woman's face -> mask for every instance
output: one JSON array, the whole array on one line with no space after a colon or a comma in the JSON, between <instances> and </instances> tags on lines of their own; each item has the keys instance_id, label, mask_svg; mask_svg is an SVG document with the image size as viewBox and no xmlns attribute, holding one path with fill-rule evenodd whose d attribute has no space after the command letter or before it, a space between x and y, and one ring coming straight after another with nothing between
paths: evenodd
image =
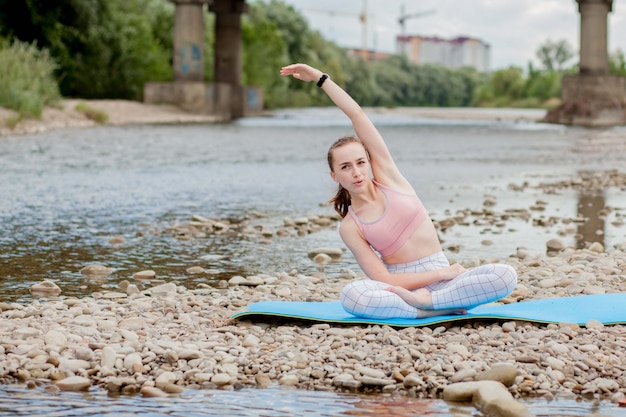
<instances>
[{"instance_id":1,"label":"woman's face","mask_svg":"<svg viewBox=\"0 0 626 417\"><path fill-rule=\"evenodd\" d=\"M330 174L333 180L339 183L348 191L355 190L367 184L369 179L370 165L367 153L362 144L355 142L351 142L332 150L332 170Z\"/></svg>"}]
</instances>

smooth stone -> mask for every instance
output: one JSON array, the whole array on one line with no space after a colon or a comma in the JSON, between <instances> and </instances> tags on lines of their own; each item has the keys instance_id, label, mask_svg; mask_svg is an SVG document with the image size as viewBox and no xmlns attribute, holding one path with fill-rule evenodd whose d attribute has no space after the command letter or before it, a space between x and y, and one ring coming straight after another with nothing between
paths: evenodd
<instances>
[{"instance_id":1,"label":"smooth stone","mask_svg":"<svg viewBox=\"0 0 626 417\"><path fill-rule=\"evenodd\" d=\"M503 384L499 382L486 380L482 381L461 382L445 386L443 392L443 399L447 401L460 402L472 402L477 409L487 415L498 417L528 417L533 416L526 407L515 400Z\"/></svg>"},{"instance_id":2,"label":"smooth stone","mask_svg":"<svg viewBox=\"0 0 626 417\"><path fill-rule=\"evenodd\" d=\"M457 371L451 378L451 382L455 383L456 382L460 382L466 380L470 380L474 379L477 374L476 370L475 370L471 368L467 368Z\"/></svg>"},{"instance_id":3,"label":"smooth stone","mask_svg":"<svg viewBox=\"0 0 626 417\"><path fill-rule=\"evenodd\" d=\"M146 319L139 317L131 317L124 319L118 323L117 327L124 330L133 331L139 330L147 326Z\"/></svg>"},{"instance_id":4,"label":"smooth stone","mask_svg":"<svg viewBox=\"0 0 626 417\"><path fill-rule=\"evenodd\" d=\"M559 251L564 250L565 246L562 240L557 238L553 238L546 242L546 246L548 251Z\"/></svg>"},{"instance_id":5,"label":"smooth stone","mask_svg":"<svg viewBox=\"0 0 626 417\"><path fill-rule=\"evenodd\" d=\"M87 390L91 385L91 380L87 378L78 376L72 376L63 379L57 382L56 384L59 389L63 391L82 391Z\"/></svg>"},{"instance_id":6,"label":"smooth stone","mask_svg":"<svg viewBox=\"0 0 626 417\"><path fill-rule=\"evenodd\" d=\"M187 268L186 271L189 274L195 275L196 274L202 274L205 272L203 267L198 266L194 266L194 267Z\"/></svg>"},{"instance_id":7,"label":"smooth stone","mask_svg":"<svg viewBox=\"0 0 626 417\"><path fill-rule=\"evenodd\" d=\"M109 346L105 346L102 350L102 355L100 359L100 364L103 368L107 368L112 369L115 367L115 361L117 358L117 353L113 348Z\"/></svg>"},{"instance_id":8,"label":"smooth stone","mask_svg":"<svg viewBox=\"0 0 626 417\"><path fill-rule=\"evenodd\" d=\"M315 255L312 260L317 263L320 264L326 264L332 261L332 258L328 255L324 253L320 253L320 254Z\"/></svg>"},{"instance_id":9,"label":"smooth stone","mask_svg":"<svg viewBox=\"0 0 626 417\"><path fill-rule=\"evenodd\" d=\"M264 374L256 374L255 377L255 381L258 386L263 387L267 387L271 385L271 379L268 375Z\"/></svg>"},{"instance_id":10,"label":"smooth stone","mask_svg":"<svg viewBox=\"0 0 626 417\"><path fill-rule=\"evenodd\" d=\"M363 376L358 380L364 385L380 386L384 386L391 385L396 383L396 381L392 379L378 378L371 377L367 376Z\"/></svg>"},{"instance_id":11,"label":"smooth stone","mask_svg":"<svg viewBox=\"0 0 626 417\"><path fill-rule=\"evenodd\" d=\"M212 376L211 381L213 383L218 386L223 386L231 383L234 379L232 376L226 373L220 373Z\"/></svg>"},{"instance_id":12,"label":"smooth stone","mask_svg":"<svg viewBox=\"0 0 626 417\"><path fill-rule=\"evenodd\" d=\"M321 254L325 255L329 257L331 261L337 261L341 259L343 255L343 251L341 249L331 248L316 248L309 251L307 255L309 259L314 260L316 256Z\"/></svg>"},{"instance_id":13,"label":"smooth stone","mask_svg":"<svg viewBox=\"0 0 626 417\"><path fill-rule=\"evenodd\" d=\"M202 373L196 373L194 376L195 381L199 384L202 384L206 382L210 382L212 377L213 377L213 374L209 373L205 373L201 372Z\"/></svg>"},{"instance_id":14,"label":"smooth stone","mask_svg":"<svg viewBox=\"0 0 626 417\"><path fill-rule=\"evenodd\" d=\"M146 386L145 386L141 388L141 394L146 397L167 397L170 395L156 387Z\"/></svg>"},{"instance_id":15,"label":"smooth stone","mask_svg":"<svg viewBox=\"0 0 626 417\"><path fill-rule=\"evenodd\" d=\"M172 384L176 382L178 378L177 377L173 372L168 372L166 371L161 374L156 378L155 383L156 387L162 388L168 384Z\"/></svg>"},{"instance_id":16,"label":"smooth stone","mask_svg":"<svg viewBox=\"0 0 626 417\"><path fill-rule=\"evenodd\" d=\"M59 295L61 293L61 289L58 285L53 282L48 280L45 280L40 283L34 284L30 287L31 294Z\"/></svg>"},{"instance_id":17,"label":"smooth stone","mask_svg":"<svg viewBox=\"0 0 626 417\"><path fill-rule=\"evenodd\" d=\"M284 376L279 379L279 383L280 385L289 386L294 386L298 384L299 383L299 379L297 375L291 374L289 374Z\"/></svg>"},{"instance_id":18,"label":"smooth stone","mask_svg":"<svg viewBox=\"0 0 626 417\"><path fill-rule=\"evenodd\" d=\"M511 386L514 384L518 374L518 371L516 367L509 365L496 365L489 370L481 373L476 376L475 381L496 381L501 383L507 387Z\"/></svg>"},{"instance_id":19,"label":"smooth stone","mask_svg":"<svg viewBox=\"0 0 626 417\"><path fill-rule=\"evenodd\" d=\"M151 279L155 277L157 273L153 270L145 270L136 273L131 276L135 279L142 280Z\"/></svg>"},{"instance_id":20,"label":"smooth stone","mask_svg":"<svg viewBox=\"0 0 626 417\"><path fill-rule=\"evenodd\" d=\"M134 371L137 365L142 366L142 356L138 353L134 352L134 353L129 354L125 357L123 362L124 366L125 369L129 370Z\"/></svg>"},{"instance_id":21,"label":"smooth stone","mask_svg":"<svg viewBox=\"0 0 626 417\"><path fill-rule=\"evenodd\" d=\"M81 370L86 370L91 369L91 364L87 361L78 359L74 359L60 358L58 368L59 370L68 373L75 373Z\"/></svg>"},{"instance_id":22,"label":"smooth stone","mask_svg":"<svg viewBox=\"0 0 626 417\"><path fill-rule=\"evenodd\" d=\"M114 245L121 245L125 243L126 241L124 237L122 236L114 236L109 239L109 244Z\"/></svg>"},{"instance_id":23,"label":"smooth stone","mask_svg":"<svg viewBox=\"0 0 626 417\"><path fill-rule=\"evenodd\" d=\"M176 293L177 292L177 288L176 284L172 283L165 283L167 284L163 284L153 287L150 288L146 291L148 292L153 296L161 296L172 295Z\"/></svg>"},{"instance_id":24,"label":"smooth stone","mask_svg":"<svg viewBox=\"0 0 626 417\"><path fill-rule=\"evenodd\" d=\"M247 334L243 340L242 345L242 346L247 348L251 347L255 347L259 345L260 341L258 337L253 334Z\"/></svg>"},{"instance_id":25,"label":"smooth stone","mask_svg":"<svg viewBox=\"0 0 626 417\"><path fill-rule=\"evenodd\" d=\"M386 375L384 371L363 366L359 364L355 364L355 370L356 370L364 376L373 377L371 378L380 379L385 379Z\"/></svg>"},{"instance_id":26,"label":"smooth stone","mask_svg":"<svg viewBox=\"0 0 626 417\"><path fill-rule=\"evenodd\" d=\"M83 267L80 271L81 275L92 276L105 276L109 275L115 271L115 268L110 268L102 265L94 264Z\"/></svg>"}]
</instances>

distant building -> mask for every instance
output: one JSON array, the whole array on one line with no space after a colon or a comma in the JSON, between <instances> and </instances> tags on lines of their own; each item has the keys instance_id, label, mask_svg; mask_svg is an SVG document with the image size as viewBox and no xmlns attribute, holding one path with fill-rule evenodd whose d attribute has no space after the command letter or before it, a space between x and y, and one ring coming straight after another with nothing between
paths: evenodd
<instances>
[{"instance_id":1,"label":"distant building","mask_svg":"<svg viewBox=\"0 0 626 417\"><path fill-rule=\"evenodd\" d=\"M378 60L382 60L387 58L393 54L385 52L374 51L369 49L366 50L353 48L347 48L348 54L352 56L359 56L363 58L366 62L370 62Z\"/></svg>"},{"instance_id":2,"label":"distant building","mask_svg":"<svg viewBox=\"0 0 626 417\"><path fill-rule=\"evenodd\" d=\"M467 37L459 37L452 39L445 39L434 37L399 35L396 39L397 50L399 54L405 54L411 62L418 65L423 64L439 64L449 68L473 67L480 72L488 72L490 68L490 45L478 39Z\"/></svg>"}]
</instances>

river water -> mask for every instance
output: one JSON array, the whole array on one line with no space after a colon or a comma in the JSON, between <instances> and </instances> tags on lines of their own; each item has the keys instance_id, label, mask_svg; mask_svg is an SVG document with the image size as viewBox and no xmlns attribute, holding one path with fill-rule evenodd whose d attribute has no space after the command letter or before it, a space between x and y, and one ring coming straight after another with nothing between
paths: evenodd
<instances>
[{"instance_id":1,"label":"river water","mask_svg":"<svg viewBox=\"0 0 626 417\"><path fill-rule=\"evenodd\" d=\"M281 225L284 219L328 213L332 210L325 204L336 188L329 176L324 155L335 138L351 133L350 125L336 108L281 111L270 117L244 119L228 124L207 124L111 127L59 130L41 134L0 138L0 287L5 302L31 302L30 286L45 279L53 280L63 289L62 296L84 296L98 290L116 290L119 282L142 270L153 269L161 279L180 279L191 265L216 270L214 281L240 275L298 270L305 274L317 271L305 254L315 247L342 247L337 231L328 230L262 247L243 238L210 237L200 241L184 241L163 232L170 226L188 222L193 215L236 221L261 213L267 225ZM434 219L442 219L462 209L481 209L486 196L496 196L496 209L527 208L542 199L548 202L545 216L576 216L581 197L569 189L546 197L539 188L530 186L516 191L510 186L558 181L576 176L579 170L621 168L625 153L591 146L603 132L494 117L491 110L467 119L424 118L399 111L372 114L405 176L413 183ZM66 393L48 394L44 390L10 386L0 388L0 415L92 416L148 415L153 416L215 416L476 415L472 407L450 405L442 402L289 390L191 391L167 400L109 396L95 389L86 394ZM470 225L442 236L444 246L455 245L454 259L508 257L521 245L531 252L545 251L545 242L558 232L519 220L508 224L506 230L488 230ZM618 416L620 410L611 404L560 399L552 402L530 401L526 403L536 415L582 416L597 413ZM108 278L92 281L80 275L81 267L96 263L117 269ZM626 240L623 229L609 227L609 221L602 238L606 246ZM606 205L626 208L626 200L618 190L606 190L603 196ZM328 274L357 266L348 255L341 263L329 265ZM208 278L186 278L181 284L192 287ZM542 111L520 111L524 116L541 117ZM109 244L111 237L124 237L124 245Z\"/></svg>"}]
</instances>

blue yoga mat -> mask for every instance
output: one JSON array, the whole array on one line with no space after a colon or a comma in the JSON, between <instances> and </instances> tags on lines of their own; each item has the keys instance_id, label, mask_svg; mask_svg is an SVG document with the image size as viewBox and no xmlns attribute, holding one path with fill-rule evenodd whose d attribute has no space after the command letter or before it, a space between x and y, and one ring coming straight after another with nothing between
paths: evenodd
<instances>
[{"instance_id":1,"label":"blue yoga mat","mask_svg":"<svg viewBox=\"0 0 626 417\"><path fill-rule=\"evenodd\" d=\"M585 325L591 318L607 325L626 323L626 293L612 293L610 294L586 295L525 301L511 304L487 304L468 310L467 314L439 316L421 319L375 319L358 317L345 312L338 301L327 302L267 301L253 303L243 310L234 314L232 318L246 318L258 320L264 316L289 318L322 322L350 324L376 324L403 327L418 327L440 323L481 319L504 320L516 320L543 323L557 323L564 322Z\"/></svg>"}]
</instances>

